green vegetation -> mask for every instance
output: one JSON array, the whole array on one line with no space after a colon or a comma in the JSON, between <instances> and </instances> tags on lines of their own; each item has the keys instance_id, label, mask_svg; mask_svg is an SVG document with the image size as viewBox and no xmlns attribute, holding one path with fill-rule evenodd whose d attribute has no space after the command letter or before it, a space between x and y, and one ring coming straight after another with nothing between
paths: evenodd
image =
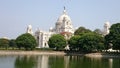
<instances>
[{"instance_id":1,"label":"green vegetation","mask_svg":"<svg viewBox=\"0 0 120 68\"><path fill-rule=\"evenodd\" d=\"M66 46L66 42L65 38L61 35L60 34L56 34L52 36L51 36L48 42L50 48L55 48L57 50L64 50L65 46Z\"/></svg>"},{"instance_id":2,"label":"green vegetation","mask_svg":"<svg viewBox=\"0 0 120 68\"><path fill-rule=\"evenodd\" d=\"M3 48L8 49L9 45L9 40L4 38L1 38L0 41L0 48Z\"/></svg>"},{"instance_id":3,"label":"green vegetation","mask_svg":"<svg viewBox=\"0 0 120 68\"><path fill-rule=\"evenodd\" d=\"M99 29L95 29L94 32L98 34L102 35L102 31Z\"/></svg>"},{"instance_id":4,"label":"green vegetation","mask_svg":"<svg viewBox=\"0 0 120 68\"><path fill-rule=\"evenodd\" d=\"M75 32L75 36L71 37L69 41L70 50L74 51L89 52L100 51L105 48L104 43L104 37L103 39L102 35L99 34L100 30L97 29L93 32L88 29L87 29L84 27L79 27Z\"/></svg>"},{"instance_id":5,"label":"green vegetation","mask_svg":"<svg viewBox=\"0 0 120 68\"><path fill-rule=\"evenodd\" d=\"M74 34L76 35L80 35L80 36L86 33L93 32L91 30L87 29L84 27L79 27L75 32Z\"/></svg>"},{"instance_id":6,"label":"green vegetation","mask_svg":"<svg viewBox=\"0 0 120 68\"><path fill-rule=\"evenodd\" d=\"M71 37L69 41L68 40L69 47L71 51L78 51L79 49L79 40L80 36L78 35L74 35L76 36Z\"/></svg>"},{"instance_id":7,"label":"green vegetation","mask_svg":"<svg viewBox=\"0 0 120 68\"><path fill-rule=\"evenodd\" d=\"M27 33L23 34L18 37L17 36L16 43L19 49L21 48L25 48L25 50L33 50L37 45L37 43L35 39L31 34Z\"/></svg>"},{"instance_id":8,"label":"green vegetation","mask_svg":"<svg viewBox=\"0 0 120 68\"><path fill-rule=\"evenodd\" d=\"M70 50L78 51L87 52L102 51L100 50L104 49L104 38L100 35L92 32L90 33L85 33L84 35L80 36L75 36L71 37L70 41L69 39Z\"/></svg>"},{"instance_id":9,"label":"green vegetation","mask_svg":"<svg viewBox=\"0 0 120 68\"><path fill-rule=\"evenodd\" d=\"M79 40L79 47L80 51L87 52L102 51L100 50L104 49L104 38L102 36L91 32L92 33L87 33L80 37Z\"/></svg>"},{"instance_id":10,"label":"green vegetation","mask_svg":"<svg viewBox=\"0 0 120 68\"><path fill-rule=\"evenodd\" d=\"M16 41L15 43L15 39L11 39L9 42L9 46L13 48L12 49L16 48L17 46Z\"/></svg>"}]
</instances>

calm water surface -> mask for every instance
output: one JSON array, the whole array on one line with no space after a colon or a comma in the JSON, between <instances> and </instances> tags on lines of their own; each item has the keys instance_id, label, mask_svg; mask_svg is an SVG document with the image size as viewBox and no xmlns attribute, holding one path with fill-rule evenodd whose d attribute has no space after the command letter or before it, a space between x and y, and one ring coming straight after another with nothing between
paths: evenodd
<instances>
[{"instance_id":1,"label":"calm water surface","mask_svg":"<svg viewBox=\"0 0 120 68\"><path fill-rule=\"evenodd\" d=\"M38 56L0 56L0 68L120 68L120 58L92 58L80 56L52 56L44 55L40 55Z\"/></svg>"}]
</instances>

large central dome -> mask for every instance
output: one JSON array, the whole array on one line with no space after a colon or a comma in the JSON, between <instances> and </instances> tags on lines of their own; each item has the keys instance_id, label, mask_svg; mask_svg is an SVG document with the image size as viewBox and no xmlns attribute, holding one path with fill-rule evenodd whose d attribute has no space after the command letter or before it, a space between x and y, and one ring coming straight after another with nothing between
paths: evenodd
<instances>
[{"instance_id":1,"label":"large central dome","mask_svg":"<svg viewBox=\"0 0 120 68\"><path fill-rule=\"evenodd\" d=\"M55 30L57 33L67 32L74 33L74 29L72 25L72 22L70 18L67 14L65 7L64 8L62 15L58 18L56 23Z\"/></svg>"},{"instance_id":2,"label":"large central dome","mask_svg":"<svg viewBox=\"0 0 120 68\"><path fill-rule=\"evenodd\" d=\"M57 21L60 22L61 22L65 19L69 21L71 21L70 17L68 16L66 11L64 7L64 9L63 14L59 17Z\"/></svg>"}]
</instances>

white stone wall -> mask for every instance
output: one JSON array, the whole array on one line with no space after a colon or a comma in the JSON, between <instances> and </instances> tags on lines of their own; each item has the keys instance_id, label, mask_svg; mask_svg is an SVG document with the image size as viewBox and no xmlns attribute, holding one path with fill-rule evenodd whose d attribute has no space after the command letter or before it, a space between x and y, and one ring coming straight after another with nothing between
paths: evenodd
<instances>
[{"instance_id":1,"label":"white stone wall","mask_svg":"<svg viewBox=\"0 0 120 68\"><path fill-rule=\"evenodd\" d=\"M38 47L36 48L49 48L48 42L50 37L51 37L52 34L54 34L54 32L47 32L38 30L38 31L35 32L35 37L38 42Z\"/></svg>"}]
</instances>

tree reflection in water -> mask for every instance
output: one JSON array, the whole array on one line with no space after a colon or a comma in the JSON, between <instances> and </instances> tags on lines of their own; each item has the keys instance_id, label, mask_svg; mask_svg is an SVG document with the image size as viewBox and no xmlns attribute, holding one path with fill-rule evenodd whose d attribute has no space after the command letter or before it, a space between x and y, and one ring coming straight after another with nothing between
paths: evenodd
<instances>
[{"instance_id":1,"label":"tree reflection in water","mask_svg":"<svg viewBox=\"0 0 120 68\"><path fill-rule=\"evenodd\" d=\"M49 63L50 67L48 68L64 68L64 63L65 65L64 60L64 56L50 56L49 59Z\"/></svg>"},{"instance_id":2,"label":"tree reflection in water","mask_svg":"<svg viewBox=\"0 0 120 68\"><path fill-rule=\"evenodd\" d=\"M37 63L36 61L36 58L33 56L18 56L16 59L15 64L15 68L37 68L35 67Z\"/></svg>"}]
</instances>

